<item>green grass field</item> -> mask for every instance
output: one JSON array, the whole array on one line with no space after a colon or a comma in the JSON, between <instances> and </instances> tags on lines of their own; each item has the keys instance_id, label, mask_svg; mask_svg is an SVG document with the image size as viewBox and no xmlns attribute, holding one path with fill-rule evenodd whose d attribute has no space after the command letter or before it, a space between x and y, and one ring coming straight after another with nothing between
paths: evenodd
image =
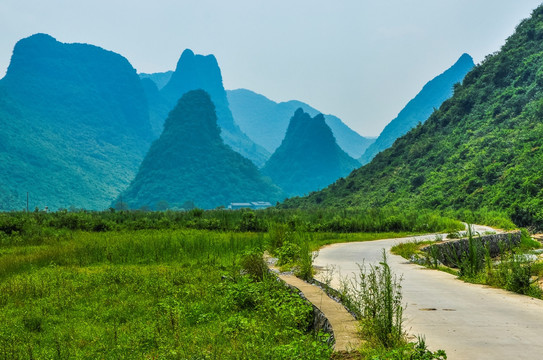
<instances>
[{"instance_id":1,"label":"green grass field","mask_svg":"<svg viewBox=\"0 0 543 360\"><path fill-rule=\"evenodd\" d=\"M196 211L181 213L106 212L102 213L0 213L0 359L326 359L330 358L332 350L326 336L312 329L313 313L312 306L271 275L258 275L262 252L266 250L279 252L292 266L311 267L304 254L323 245L337 242L360 241L413 234L404 228L411 226L418 232L427 226L428 219L433 219L433 230L444 231L458 227L458 223L447 219L440 221L435 216L388 218L380 213L350 217L331 214L316 214L273 210L269 212ZM367 226L368 232L354 234L352 226ZM368 226L372 216L378 225ZM339 225L334 233L328 228Z\"/></svg>"},{"instance_id":2,"label":"green grass field","mask_svg":"<svg viewBox=\"0 0 543 360\"><path fill-rule=\"evenodd\" d=\"M71 232L48 238L39 246L18 245L3 247L0 259L0 359L66 359L70 358L107 359L159 359L316 358L328 358L331 350L310 328L312 321L312 307L272 277L257 282L240 272L239 259L243 252L263 248L263 234L238 233L233 234L196 230L143 230L101 233Z\"/></svg>"}]
</instances>

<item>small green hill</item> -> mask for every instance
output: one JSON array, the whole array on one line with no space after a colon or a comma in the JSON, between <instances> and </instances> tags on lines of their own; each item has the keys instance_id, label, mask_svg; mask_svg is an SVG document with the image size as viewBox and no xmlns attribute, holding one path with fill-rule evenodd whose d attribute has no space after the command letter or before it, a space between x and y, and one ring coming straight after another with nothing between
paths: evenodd
<instances>
[{"instance_id":1,"label":"small green hill","mask_svg":"<svg viewBox=\"0 0 543 360\"><path fill-rule=\"evenodd\" d=\"M494 209L508 212L517 225L543 227L543 7L539 6L529 19L523 20L499 52L490 55L479 65L466 75L462 84L455 86L453 97L445 102L427 121L397 140L392 147L377 155L372 162L324 190L304 198L287 201L284 206L355 206L370 207L390 204L406 207L449 209Z\"/></svg>"},{"instance_id":2,"label":"small green hill","mask_svg":"<svg viewBox=\"0 0 543 360\"><path fill-rule=\"evenodd\" d=\"M256 144L244 133L240 129L234 121L223 84L221 72L216 59L213 55L196 55L187 48L182 54L177 64L176 68L167 84L159 90L160 98L154 92L150 93L149 103L151 120L156 138L160 135L164 121L181 96L190 90L203 89L210 95L215 106L219 125L221 129L221 135L226 144L255 163L259 167L263 165L270 155L264 148ZM157 76L147 76L151 81Z\"/></svg>"},{"instance_id":3,"label":"small green hill","mask_svg":"<svg viewBox=\"0 0 543 360\"><path fill-rule=\"evenodd\" d=\"M91 209L103 209L130 183L151 142L147 101L136 71L125 58L115 53L88 44L63 44L46 34L38 34L21 40L16 44L6 76L0 82L0 202L0 210L22 209L26 207L26 195L28 191L30 208L47 206L51 209L73 207Z\"/></svg>"},{"instance_id":4,"label":"small green hill","mask_svg":"<svg viewBox=\"0 0 543 360\"><path fill-rule=\"evenodd\" d=\"M384 129L374 143L369 146L359 160L363 164L367 164L380 152L390 147L396 139L405 134L419 123L424 123L436 108L439 108L444 101L452 96L454 84L461 82L464 77L474 66L473 59L467 54L463 54L453 66L427 83L423 88L400 112L397 117L390 122Z\"/></svg>"},{"instance_id":5,"label":"small green hill","mask_svg":"<svg viewBox=\"0 0 543 360\"><path fill-rule=\"evenodd\" d=\"M164 130L159 139L154 142L142 163L138 173L132 183L122 196L122 201L132 208L147 206L154 208L159 201L166 201L173 207L182 207L185 202L194 202L198 207L207 209L227 205L231 202L266 201L275 202L283 198L283 192L268 179L263 177L253 163L225 145L221 138L214 106L209 95L204 90L194 90L188 92L178 101L177 105L170 113L164 125Z\"/></svg>"},{"instance_id":6,"label":"small green hill","mask_svg":"<svg viewBox=\"0 0 543 360\"><path fill-rule=\"evenodd\" d=\"M359 162L346 154L337 144L330 128L326 123L323 114L312 117L299 108L291 119L283 142L268 161L261 171L268 176L290 196L300 195L321 189L343 176L347 175L354 169L360 166Z\"/></svg>"},{"instance_id":7,"label":"small green hill","mask_svg":"<svg viewBox=\"0 0 543 360\"><path fill-rule=\"evenodd\" d=\"M235 120L242 130L254 141L272 153L279 147L286 133L290 118L296 109L300 108L312 116L316 116L320 112L307 104L294 100L277 103L262 95L246 89L227 90L228 100ZM359 158L376 139L363 137L349 127L334 115L324 115L327 125L331 128L339 146L352 157Z\"/></svg>"}]
</instances>

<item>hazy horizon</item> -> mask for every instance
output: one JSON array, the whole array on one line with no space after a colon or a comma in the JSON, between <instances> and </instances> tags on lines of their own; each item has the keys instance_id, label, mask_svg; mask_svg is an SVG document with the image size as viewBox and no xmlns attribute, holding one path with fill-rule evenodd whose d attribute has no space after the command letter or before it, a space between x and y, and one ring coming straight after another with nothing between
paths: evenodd
<instances>
[{"instance_id":1,"label":"hazy horizon","mask_svg":"<svg viewBox=\"0 0 543 360\"><path fill-rule=\"evenodd\" d=\"M9 63L13 47L18 40L39 32L48 34L63 42L89 43L119 53L128 59L138 72L152 73L173 70L182 51L187 47L200 54L215 54L221 68L225 89L247 88L278 102L296 99L305 102L326 114L336 115L357 132L365 136L377 136L425 83L448 68L464 53L470 54L478 64L489 54L498 50L521 20L528 17L533 9L540 4L539 0L504 1L418 0L408 3L396 0L381 3L351 0L338 3L304 0L293 3L282 0L275 2L237 0L228 2L202 1L197 3L162 0L152 4L140 1L127 5L118 0L73 2L66 0L55 0L44 3L37 0L4 0L0 7L2 37L0 41L0 73L2 78Z\"/></svg>"}]
</instances>

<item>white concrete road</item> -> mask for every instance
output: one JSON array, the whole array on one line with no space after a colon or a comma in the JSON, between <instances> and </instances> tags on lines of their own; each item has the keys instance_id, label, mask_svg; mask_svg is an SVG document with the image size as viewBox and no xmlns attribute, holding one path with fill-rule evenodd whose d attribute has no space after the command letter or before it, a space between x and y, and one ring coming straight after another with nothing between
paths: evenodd
<instances>
[{"instance_id":1,"label":"white concrete road","mask_svg":"<svg viewBox=\"0 0 543 360\"><path fill-rule=\"evenodd\" d=\"M429 236L338 244L327 246L321 249L315 261L316 266L325 268L331 265L336 268L331 285L337 288L340 277L351 276L358 271L358 263L376 264L382 259L382 249L386 249L390 267L395 274L403 276L402 285L403 300L406 305L404 329L412 336L423 334L431 350L444 349L450 359L477 359L543 359L543 301L493 288L465 283L446 273L425 268L408 262L399 256L390 254L390 248L397 243L418 239L427 238L434 239L435 235ZM484 231L479 226L476 231ZM316 277L322 279L323 273Z\"/></svg>"}]
</instances>

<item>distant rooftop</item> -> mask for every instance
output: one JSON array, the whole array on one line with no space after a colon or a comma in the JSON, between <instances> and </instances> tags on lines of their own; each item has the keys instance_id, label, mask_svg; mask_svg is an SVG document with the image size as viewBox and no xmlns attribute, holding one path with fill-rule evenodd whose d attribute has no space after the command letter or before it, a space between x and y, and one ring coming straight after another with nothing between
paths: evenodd
<instances>
[{"instance_id":1,"label":"distant rooftop","mask_svg":"<svg viewBox=\"0 0 543 360\"><path fill-rule=\"evenodd\" d=\"M233 202L228 205L227 208L233 210L245 208L256 209L262 209L273 206L270 202L260 201L256 201L254 202Z\"/></svg>"}]
</instances>

